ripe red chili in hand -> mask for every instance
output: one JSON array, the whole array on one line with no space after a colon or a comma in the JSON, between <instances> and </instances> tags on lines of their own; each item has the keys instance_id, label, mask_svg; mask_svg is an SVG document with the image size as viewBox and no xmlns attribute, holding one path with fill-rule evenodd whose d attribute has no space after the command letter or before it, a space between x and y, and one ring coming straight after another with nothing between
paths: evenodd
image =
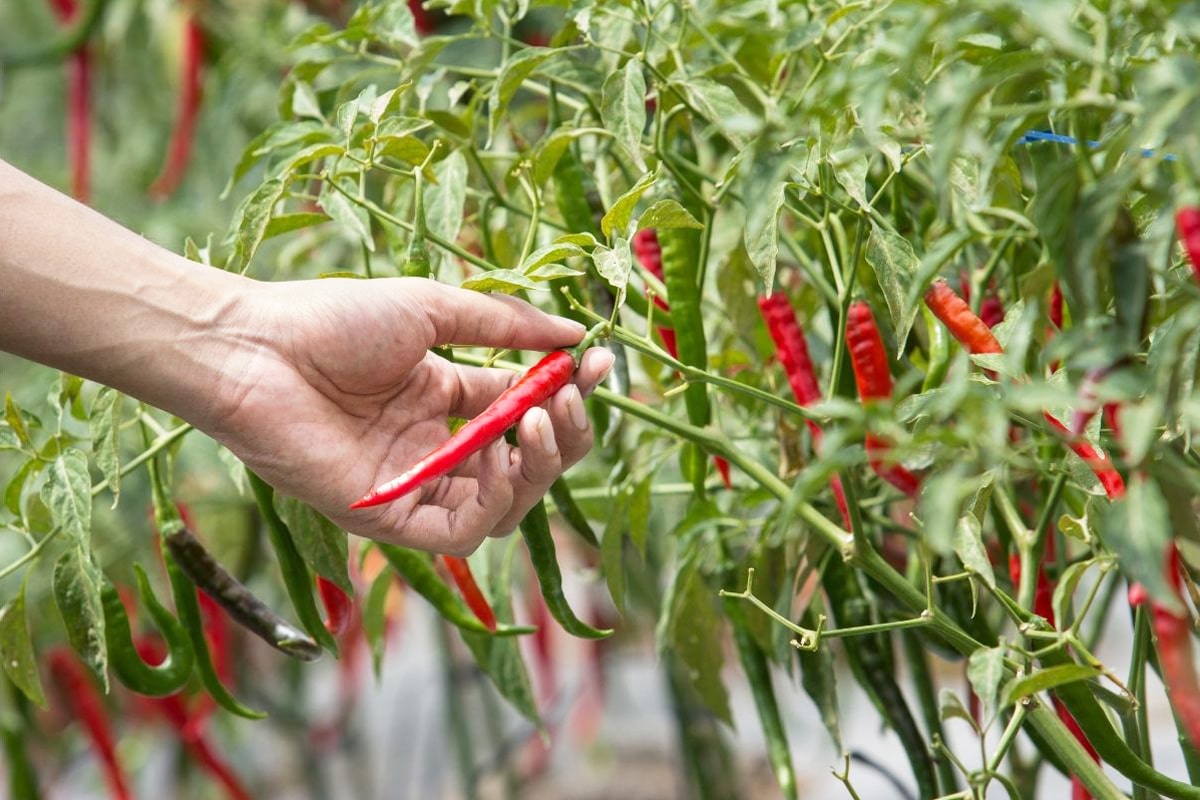
<instances>
[{"instance_id":1,"label":"ripe red chili in hand","mask_svg":"<svg viewBox=\"0 0 1200 800\"><path fill-rule=\"evenodd\" d=\"M486 597L478 585L471 570L469 563L466 559L448 555L443 555L442 560L467 604L478 619L490 631L495 632L497 628L497 621L494 613Z\"/></svg>"},{"instance_id":2,"label":"ripe red chili in hand","mask_svg":"<svg viewBox=\"0 0 1200 800\"><path fill-rule=\"evenodd\" d=\"M365 508L393 501L448 473L472 455L496 440L520 420L526 411L545 402L569 381L576 367L576 359L570 352L560 350L548 354L527 371L511 386L498 396L488 408L460 428L445 442L432 450L401 475L373 489L351 505L351 509Z\"/></svg>"}]
</instances>

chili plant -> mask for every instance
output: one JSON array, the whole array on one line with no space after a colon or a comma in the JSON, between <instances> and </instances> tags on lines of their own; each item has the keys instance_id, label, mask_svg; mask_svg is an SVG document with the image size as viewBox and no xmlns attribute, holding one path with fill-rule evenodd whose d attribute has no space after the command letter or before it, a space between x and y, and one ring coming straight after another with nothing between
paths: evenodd
<instances>
[{"instance_id":1,"label":"chili plant","mask_svg":"<svg viewBox=\"0 0 1200 800\"><path fill-rule=\"evenodd\" d=\"M436 280L477 291L513 294L602 331L617 360L610 380L588 402L599 445L521 522L521 536L448 564L456 593L427 554L383 544L366 547L456 629L500 694L535 724L543 723L517 640L512 585L539 585L548 619L577 637L604 637L609 625L569 605L558 558L568 548L596 565L621 631L652 618L692 796L739 797L723 725L733 723L726 652L737 652L781 794L796 797L798 742L787 740L786 701L804 692L841 753L835 654L903 746L908 762L890 777L922 797L1034 796L1044 771L1063 772L1077 797L1200 798L1194 644L1200 467L1191 424L1200 420L1194 382L1200 339L1199 189L1200 31L1187 4L1065 1L960 3L481 3L378 0L352 4L297 33L273 120L230 167L229 191L242 197L224 238L187 253L209 267L269 278ZM53 588L73 648L101 679L117 656L101 645L104 617L117 621L120 658L131 658L114 588L103 597L89 504L148 467L182 636L172 636L169 669L123 660L117 677L150 693L173 685L177 664L193 664L205 690L232 713L257 714L229 691L206 649L193 583L260 628L277 613L212 559L179 565L188 530L173 509L175 444L191 430L65 376L42 410L8 399L0 446L14 453L2 521L29 541L1 574L43 576L54 557ZM327 603L353 593L346 534L233 464L234 478L247 479L276 558L295 619L272 644L310 656L340 648L331 631L352 628L344 607L324 621L311 594L316 576ZM443 356L525 372L501 405L464 424L442 449L357 504L386 502L452 469L571 377L574 358L452 349ZM21 588L0 617L5 672L31 702L43 701ZM1179 736L1153 739L1146 669L1161 674ZM380 642L388 571L362 597L362 627ZM1132 630L1133 647L1104 661L1100 647L1113 630ZM220 54L222 25L205 26L205 58ZM862 767L830 763L850 794ZM173 626L155 599L150 611L165 636ZM532 29L558 32L530 45ZM155 595L138 571L144 601Z\"/></svg>"}]
</instances>

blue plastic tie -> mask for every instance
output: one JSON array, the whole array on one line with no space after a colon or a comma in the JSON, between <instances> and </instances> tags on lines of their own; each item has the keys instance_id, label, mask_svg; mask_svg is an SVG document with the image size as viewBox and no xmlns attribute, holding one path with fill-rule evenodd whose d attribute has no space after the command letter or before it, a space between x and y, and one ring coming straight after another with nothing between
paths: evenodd
<instances>
[{"instance_id":1,"label":"blue plastic tie","mask_svg":"<svg viewBox=\"0 0 1200 800\"><path fill-rule=\"evenodd\" d=\"M1032 130L1026 132L1017 142L1017 144L1030 144L1038 142L1049 142L1074 146L1079 144L1079 139L1046 131L1038 131ZM1138 152L1145 157L1155 157L1156 151L1151 148L1143 148ZM1091 148L1097 148L1101 146L1101 142L1093 140L1087 140L1086 145ZM1176 161L1176 156L1172 154L1167 154L1162 158L1166 161Z\"/></svg>"}]
</instances>

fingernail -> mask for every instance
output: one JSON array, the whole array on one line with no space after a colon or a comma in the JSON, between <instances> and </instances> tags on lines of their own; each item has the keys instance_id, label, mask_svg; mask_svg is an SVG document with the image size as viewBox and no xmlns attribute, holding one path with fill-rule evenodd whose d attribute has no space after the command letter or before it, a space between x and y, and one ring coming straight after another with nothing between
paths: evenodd
<instances>
[{"instance_id":1,"label":"fingernail","mask_svg":"<svg viewBox=\"0 0 1200 800\"><path fill-rule=\"evenodd\" d=\"M607 363L605 367L603 367L599 375L598 383L602 383L610 375L615 364L615 356L605 348L605 355L607 358Z\"/></svg>"},{"instance_id":2,"label":"fingernail","mask_svg":"<svg viewBox=\"0 0 1200 800\"><path fill-rule=\"evenodd\" d=\"M542 449L548 454L553 455L558 453L558 447L555 438L552 424L548 415L544 410L538 409L538 415L536 427Z\"/></svg>"},{"instance_id":3,"label":"fingernail","mask_svg":"<svg viewBox=\"0 0 1200 800\"><path fill-rule=\"evenodd\" d=\"M585 408L582 397L577 387L571 386L569 389L569 394L566 401L567 409L572 423L581 431L587 430L588 422Z\"/></svg>"},{"instance_id":4,"label":"fingernail","mask_svg":"<svg viewBox=\"0 0 1200 800\"><path fill-rule=\"evenodd\" d=\"M577 321L564 318L564 321L573 329L582 336L588 329L585 325Z\"/></svg>"}]
</instances>

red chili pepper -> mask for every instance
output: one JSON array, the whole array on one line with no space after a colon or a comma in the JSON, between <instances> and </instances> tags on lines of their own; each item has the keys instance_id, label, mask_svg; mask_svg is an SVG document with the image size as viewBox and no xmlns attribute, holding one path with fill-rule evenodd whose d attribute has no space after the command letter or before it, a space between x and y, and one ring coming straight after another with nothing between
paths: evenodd
<instances>
[{"instance_id":1,"label":"red chili pepper","mask_svg":"<svg viewBox=\"0 0 1200 800\"><path fill-rule=\"evenodd\" d=\"M326 627L333 636L341 636L349 626L352 617L353 607L353 598L349 595L336 584L323 577L318 576L317 581L319 593L326 611Z\"/></svg>"},{"instance_id":2,"label":"red chili pepper","mask_svg":"<svg viewBox=\"0 0 1200 800\"><path fill-rule=\"evenodd\" d=\"M1047 411L1043 415L1052 428L1066 436L1068 446L1088 465L1102 485L1110 501L1119 499L1125 495L1125 485L1122 477L1110 460L1089 443L1072 436L1070 430Z\"/></svg>"},{"instance_id":3,"label":"red chili pepper","mask_svg":"<svg viewBox=\"0 0 1200 800\"><path fill-rule=\"evenodd\" d=\"M860 398L862 402L891 398L892 383L886 350L869 305L864 300L852 302L848 310L846 339ZM919 489L920 479L901 465L886 463L886 456L891 444L869 432L865 439L868 462L875 473L909 496L915 496Z\"/></svg>"},{"instance_id":4,"label":"red chili pepper","mask_svg":"<svg viewBox=\"0 0 1200 800\"><path fill-rule=\"evenodd\" d=\"M150 192L154 197L165 198L174 193L185 175L194 141L196 125L202 98L204 44L204 33L195 16L190 14L184 26L184 42L181 81L179 92L176 121L167 152L166 160L159 176L151 186Z\"/></svg>"},{"instance_id":5,"label":"red chili pepper","mask_svg":"<svg viewBox=\"0 0 1200 800\"><path fill-rule=\"evenodd\" d=\"M776 347L776 355L782 365L790 387L798 404L805 407L821 400L822 393L808 349L802 328L786 294L782 292L775 292L758 298L760 312ZM831 480L831 487L845 526L850 529L851 524L842 483L836 474ZM807 425L812 434L814 449L818 448L824 431L813 421L807 420Z\"/></svg>"},{"instance_id":6,"label":"red chili pepper","mask_svg":"<svg viewBox=\"0 0 1200 800\"><path fill-rule=\"evenodd\" d=\"M52 650L46 655L53 678L62 688L68 705L73 714L83 725L100 760L113 797L122 800L127 800L132 796L124 773L117 757L115 743L104 705L100 695L82 663L70 650L60 647Z\"/></svg>"},{"instance_id":7,"label":"red chili pepper","mask_svg":"<svg viewBox=\"0 0 1200 800\"><path fill-rule=\"evenodd\" d=\"M924 297L925 303L936 316L945 324L951 335L973 354L1000 353L1002 348L986 323L972 311L966 301L957 295L946 281L939 279L934 282Z\"/></svg>"},{"instance_id":8,"label":"red chili pepper","mask_svg":"<svg viewBox=\"0 0 1200 800\"><path fill-rule=\"evenodd\" d=\"M654 229L641 229L634 234L632 241L633 252L642 266L662 283L664 279L661 247ZM670 326L655 326L663 344L664 348L672 358L679 360L679 355L675 331ZM713 461L726 489L732 489L732 481L728 462L720 456L714 456ZM671 309L666 299L659 295L654 295L655 306L666 313Z\"/></svg>"},{"instance_id":9,"label":"red chili pepper","mask_svg":"<svg viewBox=\"0 0 1200 800\"><path fill-rule=\"evenodd\" d=\"M408 0L408 6L413 17L414 21L414 27L417 33L422 36L432 35L436 30L437 24L433 14L425 9L421 0Z\"/></svg>"},{"instance_id":10,"label":"red chili pepper","mask_svg":"<svg viewBox=\"0 0 1200 800\"><path fill-rule=\"evenodd\" d=\"M91 62L89 49L85 41L70 55L68 65L68 148L72 179L72 196L81 202L88 202L90 194L91 86ZM77 0L49 0L61 23L68 24L73 20L78 10Z\"/></svg>"},{"instance_id":11,"label":"red chili pepper","mask_svg":"<svg viewBox=\"0 0 1200 800\"><path fill-rule=\"evenodd\" d=\"M518 421L527 410L543 403L568 382L575 369L575 358L567 351L559 350L545 356L499 396L485 411L464 425L445 442L432 450L400 476L373 489L351 505L351 510L383 504L399 498L435 479L447 474L472 455L496 440Z\"/></svg>"},{"instance_id":12,"label":"red chili pepper","mask_svg":"<svg viewBox=\"0 0 1200 800\"><path fill-rule=\"evenodd\" d=\"M490 631L495 631L497 627L497 621L494 613L488 601L475 580L468 561L462 558L448 555L442 555L443 561L464 599L475 615Z\"/></svg>"},{"instance_id":13,"label":"red chili pepper","mask_svg":"<svg viewBox=\"0 0 1200 800\"><path fill-rule=\"evenodd\" d=\"M1061 330L1063 326L1064 317L1064 313L1063 295L1061 289L1060 283L1056 280L1053 285L1049 306L1049 318L1054 327Z\"/></svg>"},{"instance_id":14,"label":"red chili pepper","mask_svg":"<svg viewBox=\"0 0 1200 800\"><path fill-rule=\"evenodd\" d=\"M1191 206L1178 209L1176 213L1176 224L1179 237L1185 248L1195 276L1200 281L1200 208Z\"/></svg>"},{"instance_id":15,"label":"red chili pepper","mask_svg":"<svg viewBox=\"0 0 1200 800\"><path fill-rule=\"evenodd\" d=\"M1191 640L1192 621L1187 611L1175 612L1157 602L1150 602L1158 650L1160 668L1164 685L1174 711L1194 746L1200 746L1200 676L1197 672ZM1177 548L1172 544L1168 554L1166 568L1167 577L1182 605L1183 599L1180 557ZM1129 591L1129 603L1135 606L1147 601L1147 593L1140 584L1133 584Z\"/></svg>"}]
</instances>

